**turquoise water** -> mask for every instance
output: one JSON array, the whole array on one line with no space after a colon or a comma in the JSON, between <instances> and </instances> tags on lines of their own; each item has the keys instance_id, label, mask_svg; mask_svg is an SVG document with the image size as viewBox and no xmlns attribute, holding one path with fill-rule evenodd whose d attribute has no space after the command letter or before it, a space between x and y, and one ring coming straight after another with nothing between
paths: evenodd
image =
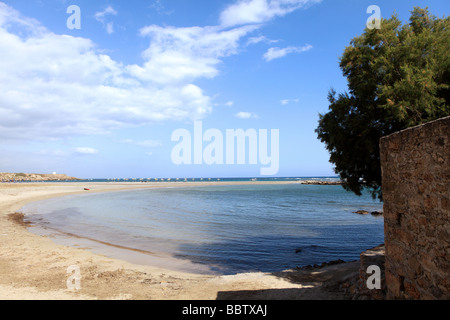
<instances>
[{"instance_id":1,"label":"turquoise water","mask_svg":"<svg viewBox=\"0 0 450 320\"><path fill-rule=\"evenodd\" d=\"M24 212L31 221L40 226L111 244L157 255L161 253L167 254L181 261L186 261L220 274L229 274L254 271L271 272L339 259L350 261L358 259L361 252L384 242L383 218L370 215L359 215L353 212L359 210L382 211L382 204L367 195L360 197L345 191L341 186L305 185L298 184L268 185L249 185L197 186L152 189L70 196L32 203L24 208Z\"/></svg>"}]
</instances>

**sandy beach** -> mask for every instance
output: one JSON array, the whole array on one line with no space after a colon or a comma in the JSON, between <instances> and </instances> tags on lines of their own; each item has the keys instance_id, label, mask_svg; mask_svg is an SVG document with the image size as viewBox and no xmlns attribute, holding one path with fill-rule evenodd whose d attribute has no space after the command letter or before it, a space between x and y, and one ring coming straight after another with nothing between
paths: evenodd
<instances>
[{"instance_id":1,"label":"sandy beach","mask_svg":"<svg viewBox=\"0 0 450 320\"><path fill-rule=\"evenodd\" d=\"M94 253L88 248L71 247L57 244L49 238L30 233L20 219L13 219L11 215L20 211L23 206L31 202L66 195L90 192L106 192L157 187L194 185L198 183L91 183L74 182L70 183L0 183L0 300L122 300L126 299L139 300L209 300L221 299L232 300L278 300L322 300L349 299L352 295L341 288L354 284L358 277L359 269L359 261L326 266L318 269L301 269L287 270L274 273L250 273L221 276L196 274L146 265L140 265ZM72 275L66 272L69 266L78 266L81 276L79 290L68 290L67 279ZM215 184L212 182L197 182L203 184Z\"/></svg>"}]
</instances>

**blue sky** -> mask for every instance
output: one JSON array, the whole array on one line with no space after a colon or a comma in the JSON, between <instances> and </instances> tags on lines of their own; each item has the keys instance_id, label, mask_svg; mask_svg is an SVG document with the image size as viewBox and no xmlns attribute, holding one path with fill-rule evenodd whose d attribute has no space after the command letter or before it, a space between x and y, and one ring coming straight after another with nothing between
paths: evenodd
<instances>
[{"instance_id":1,"label":"blue sky","mask_svg":"<svg viewBox=\"0 0 450 320\"><path fill-rule=\"evenodd\" d=\"M259 177L262 164L173 164L171 153L178 142L170 140L176 129L184 129L194 134L194 120L202 121L203 131L214 128L225 135L227 129L262 130L279 130L279 168L274 176L334 176L328 153L314 132L320 114L328 111L327 93L332 87L339 92L346 91L346 81L339 68L339 58L352 38L363 33L368 17L367 8L371 5L378 5L384 19L396 12L405 23L413 6L428 7L433 14L440 17L449 15L448 0L421 1L311 0L151 0L147 1L99 0L91 1L47 0L0 0L0 172L64 173L83 178L224 177ZM80 29L69 29L67 23L73 12L66 13L71 4L80 7Z\"/></svg>"}]
</instances>

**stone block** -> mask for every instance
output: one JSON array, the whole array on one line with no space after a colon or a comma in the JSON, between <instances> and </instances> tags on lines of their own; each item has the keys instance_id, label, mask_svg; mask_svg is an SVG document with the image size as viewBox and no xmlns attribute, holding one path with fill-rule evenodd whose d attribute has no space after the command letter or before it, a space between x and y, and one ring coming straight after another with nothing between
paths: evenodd
<instances>
[{"instance_id":1,"label":"stone block","mask_svg":"<svg viewBox=\"0 0 450 320\"><path fill-rule=\"evenodd\" d=\"M387 298L392 299L440 299L450 296L450 250L449 246L450 226L450 116L384 137L380 140L380 152L384 205L385 255Z\"/></svg>"}]
</instances>

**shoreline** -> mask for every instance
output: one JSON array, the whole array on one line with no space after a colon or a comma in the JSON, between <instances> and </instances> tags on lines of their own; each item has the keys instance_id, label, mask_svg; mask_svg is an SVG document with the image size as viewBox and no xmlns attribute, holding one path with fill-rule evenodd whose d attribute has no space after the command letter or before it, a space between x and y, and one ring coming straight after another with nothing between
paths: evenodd
<instances>
[{"instance_id":1,"label":"shoreline","mask_svg":"<svg viewBox=\"0 0 450 320\"><path fill-rule=\"evenodd\" d=\"M262 299L343 299L347 298L344 292L329 291L323 280L311 278L312 270L287 270L274 273L259 272L221 276L200 274L171 270L167 268L136 264L98 254L84 247L78 248L57 244L47 237L33 234L27 228L8 219L8 214L13 214L28 203L66 195L83 194L87 192L84 188L89 187L91 193L180 186L270 183L276 184L299 183L290 181L286 182L251 181L247 182L204 182L193 182L123 183L28 183L22 184L0 183L0 299L46 300L61 299L102 299L203 300L213 300L236 293L236 297L240 297L239 292L244 291L253 296L260 295ZM81 273L81 290L73 292L67 289L67 268L73 265L79 266ZM359 263L351 262L327 267L345 271L347 278L358 274ZM327 284L343 279L328 280Z\"/></svg>"}]
</instances>

